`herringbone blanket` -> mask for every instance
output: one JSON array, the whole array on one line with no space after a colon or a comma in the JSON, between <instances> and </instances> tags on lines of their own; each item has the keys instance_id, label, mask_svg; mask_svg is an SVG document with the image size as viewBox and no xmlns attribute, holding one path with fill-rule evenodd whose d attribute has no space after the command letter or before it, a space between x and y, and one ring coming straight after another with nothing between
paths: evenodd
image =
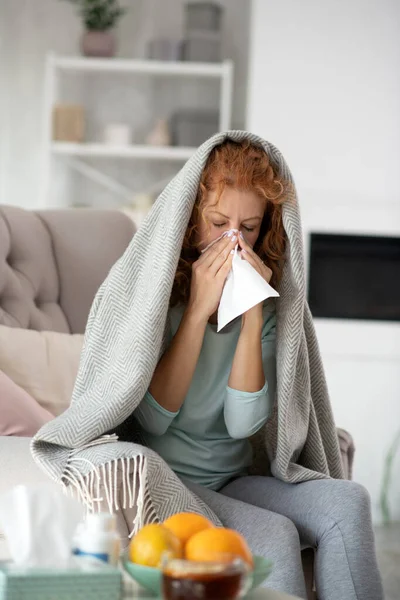
<instances>
[{"instance_id":1,"label":"herringbone blanket","mask_svg":"<svg viewBox=\"0 0 400 600\"><path fill-rule=\"evenodd\" d=\"M162 351L170 296L184 235L195 200L201 173L212 148L228 137L234 140L248 139L264 148L278 172L288 182L288 196L283 208L283 220L288 242L287 259L280 288L281 297L277 303L277 398L273 415L254 441L256 473L268 473L291 483L326 477L343 478L338 441L313 324L306 298L301 226L297 199L291 175L281 154L273 145L249 133L234 131L226 134L218 134L203 144L162 193L122 257L114 266L96 295L88 320L79 370L70 409L43 427L32 441L32 454L53 480L76 492L90 509L96 508L101 488L105 490L110 510L127 507L137 507L133 532L145 522L161 520L178 511L202 512L216 521L210 510L187 489L159 456L141 445L132 415L145 394Z\"/></svg>"}]
</instances>

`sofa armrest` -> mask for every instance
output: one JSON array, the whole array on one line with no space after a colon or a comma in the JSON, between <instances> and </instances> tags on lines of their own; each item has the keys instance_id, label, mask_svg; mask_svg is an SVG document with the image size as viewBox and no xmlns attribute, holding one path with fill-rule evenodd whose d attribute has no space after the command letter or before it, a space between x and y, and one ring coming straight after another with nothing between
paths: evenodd
<instances>
[{"instance_id":1,"label":"sofa armrest","mask_svg":"<svg viewBox=\"0 0 400 600\"><path fill-rule=\"evenodd\" d=\"M337 431L339 442L343 465L346 479L352 480L352 473L354 457L355 449L354 441L350 433L342 429L338 428Z\"/></svg>"},{"instance_id":2,"label":"sofa armrest","mask_svg":"<svg viewBox=\"0 0 400 600\"><path fill-rule=\"evenodd\" d=\"M9 489L21 484L29 485L39 483L51 483L51 479L46 474L35 462L31 456L30 447L31 438L26 437L0 436L0 495Z\"/></svg>"}]
</instances>

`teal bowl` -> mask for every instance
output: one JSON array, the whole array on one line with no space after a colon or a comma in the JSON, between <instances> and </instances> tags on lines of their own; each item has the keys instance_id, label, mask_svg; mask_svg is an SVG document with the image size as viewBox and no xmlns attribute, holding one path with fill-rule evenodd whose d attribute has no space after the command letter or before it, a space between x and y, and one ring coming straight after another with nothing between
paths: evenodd
<instances>
[{"instance_id":1,"label":"teal bowl","mask_svg":"<svg viewBox=\"0 0 400 600\"><path fill-rule=\"evenodd\" d=\"M148 591L161 596L162 574L161 568L148 567L136 564L130 561L126 553L121 560L124 568L127 572L137 583ZM249 576L251 579L251 589L258 588L268 577L272 571L272 561L260 556L253 556L254 563L254 567Z\"/></svg>"},{"instance_id":2,"label":"teal bowl","mask_svg":"<svg viewBox=\"0 0 400 600\"><path fill-rule=\"evenodd\" d=\"M249 574L252 579L251 589L254 589L258 587L268 578L272 571L273 563L272 561L261 556L253 555L254 566L253 571Z\"/></svg>"}]
</instances>

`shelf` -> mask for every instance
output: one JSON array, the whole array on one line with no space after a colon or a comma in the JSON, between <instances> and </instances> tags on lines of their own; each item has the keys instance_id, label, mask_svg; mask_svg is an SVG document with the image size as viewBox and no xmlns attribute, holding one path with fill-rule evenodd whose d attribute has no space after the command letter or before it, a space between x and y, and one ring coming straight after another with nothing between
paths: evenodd
<instances>
[{"instance_id":1,"label":"shelf","mask_svg":"<svg viewBox=\"0 0 400 600\"><path fill-rule=\"evenodd\" d=\"M114 158L126 158L147 159L160 160L185 161L190 158L197 148L185 147L159 147L143 145L117 146L102 144L52 142L52 150L55 154L68 156Z\"/></svg>"},{"instance_id":2,"label":"shelf","mask_svg":"<svg viewBox=\"0 0 400 600\"><path fill-rule=\"evenodd\" d=\"M127 145L110 145L103 143L78 143L58 142L52 140L54 106L62 101L63 88L60 84L67 74L81 75L85 78L91 72L97 78L101 78L103 74L114 74L122 80L128 76L130 84L140 88L141 82L140 77L158 77L164 80L171 78L172 85L189 81L213 80L219 89L219 116L218 131L227 131L231 128L233 72L233 62L229 60L219 63L174 62L120 58L94 58L60 55L50 52L46 58L44 89L43 97L44 101L44 154L41 199L43 206L48 206L53 200L52 182L55 176L55 162L62 160L63 167L73 170L122 199L124 203L131 201L132 190L114 177L104 171L105 160L127 160L160 163L164 162L177 171L196 152L197 148L173 146L159 147L135 144ZM157 181L144 192L152 194L159 191L161 182L164 188L164 182ZM100 106L102 102L107 102L109 98L98 95L95 102ZM113 110L119 107L118 95L113 98ZM57 161L51 159L59 157Z\"/></svg>"},{"instance_id":3,"label":"shelf","mask_svg":"<svg viewBox=\"0 0 400 600\"><path fill-rule=\"evenodd\" d=\"M232 61L227 61L216 63L178 62L147 60L139 60L112 58L108 59L102 58L68 57L53 55L51 57L54 67L65 70L78 71L128 72L132 73L165 76L178 76L197 77L222 78L226 73L232 69Z\"/></svg>"}]
</instances>

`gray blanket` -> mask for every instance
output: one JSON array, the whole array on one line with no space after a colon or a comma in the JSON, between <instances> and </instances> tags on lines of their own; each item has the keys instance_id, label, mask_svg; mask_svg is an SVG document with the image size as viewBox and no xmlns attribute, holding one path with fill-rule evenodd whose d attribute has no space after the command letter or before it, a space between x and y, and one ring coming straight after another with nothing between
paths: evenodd
<instances>
[{"instance_id":1,"label":"gray blanket","mask_svg":"<svg viewBox=\"0 0 400 600\"><path fill-rule=\"evenodd\" d=\"M262 146L278 172L288 183L288 195L283 207L283 220L288 242L287 258L280 287L281 298L277 301L277 396L273 416L254 439L255 461L253 472L273 475L289 483L327 477L342 478L343 473L337 436L313 324L306 298L302 237L298 203L291 174L280 152L271 144L249 133L234 131L218 134L203 144L164 190L122 257L114 266L95 297L88 320L79 370L70 409L43 427L32 441L32 454L53 480L76 492L89 509L95 509L102 488L110 509L137 507L133 532L145 522L161 520L178 511L202 512L217 522L208 507L188 490L158 455L141 445L132 415L145 394L162 351L170 296L185 231L193 208L201 173L212 148L228 137L234 140L248 139Z\"/></svg>"}]
</instances>

